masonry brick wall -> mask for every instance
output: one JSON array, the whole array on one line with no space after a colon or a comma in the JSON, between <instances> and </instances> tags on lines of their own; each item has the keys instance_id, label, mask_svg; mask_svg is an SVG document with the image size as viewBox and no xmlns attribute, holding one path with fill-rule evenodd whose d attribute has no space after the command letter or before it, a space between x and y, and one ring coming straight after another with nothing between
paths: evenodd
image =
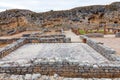
<instances>
[{"instance_id":1,"label":"masonry brick wall","mask_svg":"<svg viewBox=\"0 0 120 80\"><path fill-rule=\"evenodd\" d=\"M68 77L76 77L91 78L116 78L120 77L120 67L119 63L111 63L105 64L107 63L97 64L82 63L76 62L70 62L68 61L64 62L66 61L58 62L60 61L53 62L49 62L45 61L47 62L43 61L45 62L40 62L29 64L22 66L4 66L2 67L1 65L0 69L0 73L15 74L23 75L26 74L39 73L43 75L52 75L57 74L61 76Z\"/></svg>"}]
</instances>

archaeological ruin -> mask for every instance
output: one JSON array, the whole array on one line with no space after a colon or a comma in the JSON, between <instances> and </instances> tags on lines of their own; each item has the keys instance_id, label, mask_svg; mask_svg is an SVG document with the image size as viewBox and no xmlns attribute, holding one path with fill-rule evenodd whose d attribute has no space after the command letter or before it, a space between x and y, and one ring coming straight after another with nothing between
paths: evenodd
<instances>
[{"instance_id":1,"label":"archaeological ruin","mask_svg":"<svg viewBox=\"0 0 120 80\"><path fill-rule=\"evenodd\" d=\"M56 74L60 76L60 77L77 78L97 78L95 79L104 78L119 78L120 76L120 57L116 55L116 51L114 49L107 47L102 43L95 41L85 35L78 36L80 37L78 38L82 40L81 41L80 43L76 42L76 43L71 41L73 40L65 34L65 32L61 33L63 34L55 35L43 35L42 33L28 34L18 39L7 39L5 40L1 39L0 42L8 43L9 41L12 42L12 43L5 47L1 49L0 50L0 74L11 75L24 75L28 74L41 75L53 76Z\"/></svg>"},{"instance_id":2,"label":"archaeological ruin","mask_svg":"<svg viewBox=\"0 0 120 80\"><path fill-rule=\"evenodd\" d=\"M22 9L13 9L0 12L0 80L120 80L120 2L114 2L107 5L97 5L82 7L77 7L69 10L53 11L53 10L46 12L39 13L28 10Z\"/></svg>"}]
</instances>

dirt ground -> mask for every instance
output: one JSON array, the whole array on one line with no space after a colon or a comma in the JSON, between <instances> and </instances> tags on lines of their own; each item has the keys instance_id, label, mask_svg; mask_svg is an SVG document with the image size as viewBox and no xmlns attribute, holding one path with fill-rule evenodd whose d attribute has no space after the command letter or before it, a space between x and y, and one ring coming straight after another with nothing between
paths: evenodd
<instances>
[{"instance_id":1,"label":"dirt ground","mask_svg":"<svg viewBox=\"0 0 120 80\"><path fill-rule=\"evenodd\" d=\"M0 44L0 48L2 48L8 45L9 44Z\"/></svg>"},{"instance_id":2,"label":"dirt ground","mask_svg":"<svg viewBox=\"0 0 120 80\"><path fill-rule=\"evenodd\" d=\"M41 31L24 31L26 32L22 32L14 35L8 36L6 36L0 37L0 39L9 39L14 38L18 38L22 37L23 34L27 34L39 32Z\"/></svg>"},{"instance_id":3,"label":"dirt ground","mask_svg":"<svg viewBox=\"0 0 120 80\"><path fill-rule=\"evenodd\" d=\"M41 34L41 36L50 35L60 35L61 33L62 32L57 32L53 30L54 31L48 32L43 33L45 34Z\"/></svg>"},{"instance_id":4,"label":"dirt ground","mask_svg":"<svg viewBox=\"0 0 120 80\"><path fill-rule=\"evenodd\" d=\"M27 31L23 32L16 34L13 35L0 37L0 39L7 39L18 38L22 37L23 34L29 34L36 33L40 33L40 31ZM43 34L41 35L56 35L54 34L58 35L62 33L58 32L55 32L54 30L50 32L46 32Z\"/></svg>"},{"instance_id":5,"label":"dirt ground","mask_svg":"<svg viewBox=\"0 0 120 80\"><path fill-rule=\"evenodd\" d=\"M105 35L104 38L91 38L93 39L100 42L105 43L103 44L109 47L114 49L115 51L116 49L117 54L119 54L120 56L120 38L115 38L115 36L113 35Z\"/></svg>"}]
</instances>

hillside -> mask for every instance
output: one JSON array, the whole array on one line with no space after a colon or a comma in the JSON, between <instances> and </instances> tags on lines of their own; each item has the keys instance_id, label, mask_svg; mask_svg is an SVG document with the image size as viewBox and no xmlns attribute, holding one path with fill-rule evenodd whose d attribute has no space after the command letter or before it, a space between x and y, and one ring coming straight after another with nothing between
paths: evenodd
<instances>
[{"instance_id":1,"label":"hillside","mask_svg":"<svg viewBox=\"0 0 120 80\"><path fill-rule=\"evenodd\" d=\"M59 11L52 11L52 10L48 12L40 13L33 12L29 10L23 10L17 9L7 10L3 12L0 13L0 36L5 35L9 35L14 33L18 33L27 30L41 30L45 28L49 28L53 29L58 28L67 28L75 26L82 28L81 27L87 27L87 24L89 24L89 27L92 27L97 25L97 27L100 22L105 22L111 25L115 23L116 23L120 24L120 2L115 2L109 5L97 5L81 7L74 8L69 10ZM83 25L84 23L84 26Z\"/></svg>"}]
</instances>

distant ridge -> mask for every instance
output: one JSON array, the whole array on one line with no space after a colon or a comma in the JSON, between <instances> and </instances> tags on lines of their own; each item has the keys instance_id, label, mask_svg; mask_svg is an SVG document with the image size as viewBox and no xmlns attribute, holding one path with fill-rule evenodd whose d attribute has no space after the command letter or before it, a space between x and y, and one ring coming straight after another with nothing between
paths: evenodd
<instances>
[{"instance_id":1,"label":"distant ridge","mask_svg":"<svg viewBox=\"0 0 120 80\"><path fill-rule=\"evenodd\" d=\"M98 24L101 20L107 21L105 22L113 24L115 22L120 23L120 2L115 2L108 5L97 5L81 7L74 8L69 10L53 11L52 10L47 12L37 13L29 10L19 9L14 9L8 10L1 12L0 13L0 35L6 35L12 31L16 33L26 30L34 30L39 28L40 29L46 28L47 27L54 28L64 24L64 27L66 27L65 24L69 26L69 25L79 23L79 25L85 22L88 23L86 22L93 24Z\"/></svg>"}]
</instances>

